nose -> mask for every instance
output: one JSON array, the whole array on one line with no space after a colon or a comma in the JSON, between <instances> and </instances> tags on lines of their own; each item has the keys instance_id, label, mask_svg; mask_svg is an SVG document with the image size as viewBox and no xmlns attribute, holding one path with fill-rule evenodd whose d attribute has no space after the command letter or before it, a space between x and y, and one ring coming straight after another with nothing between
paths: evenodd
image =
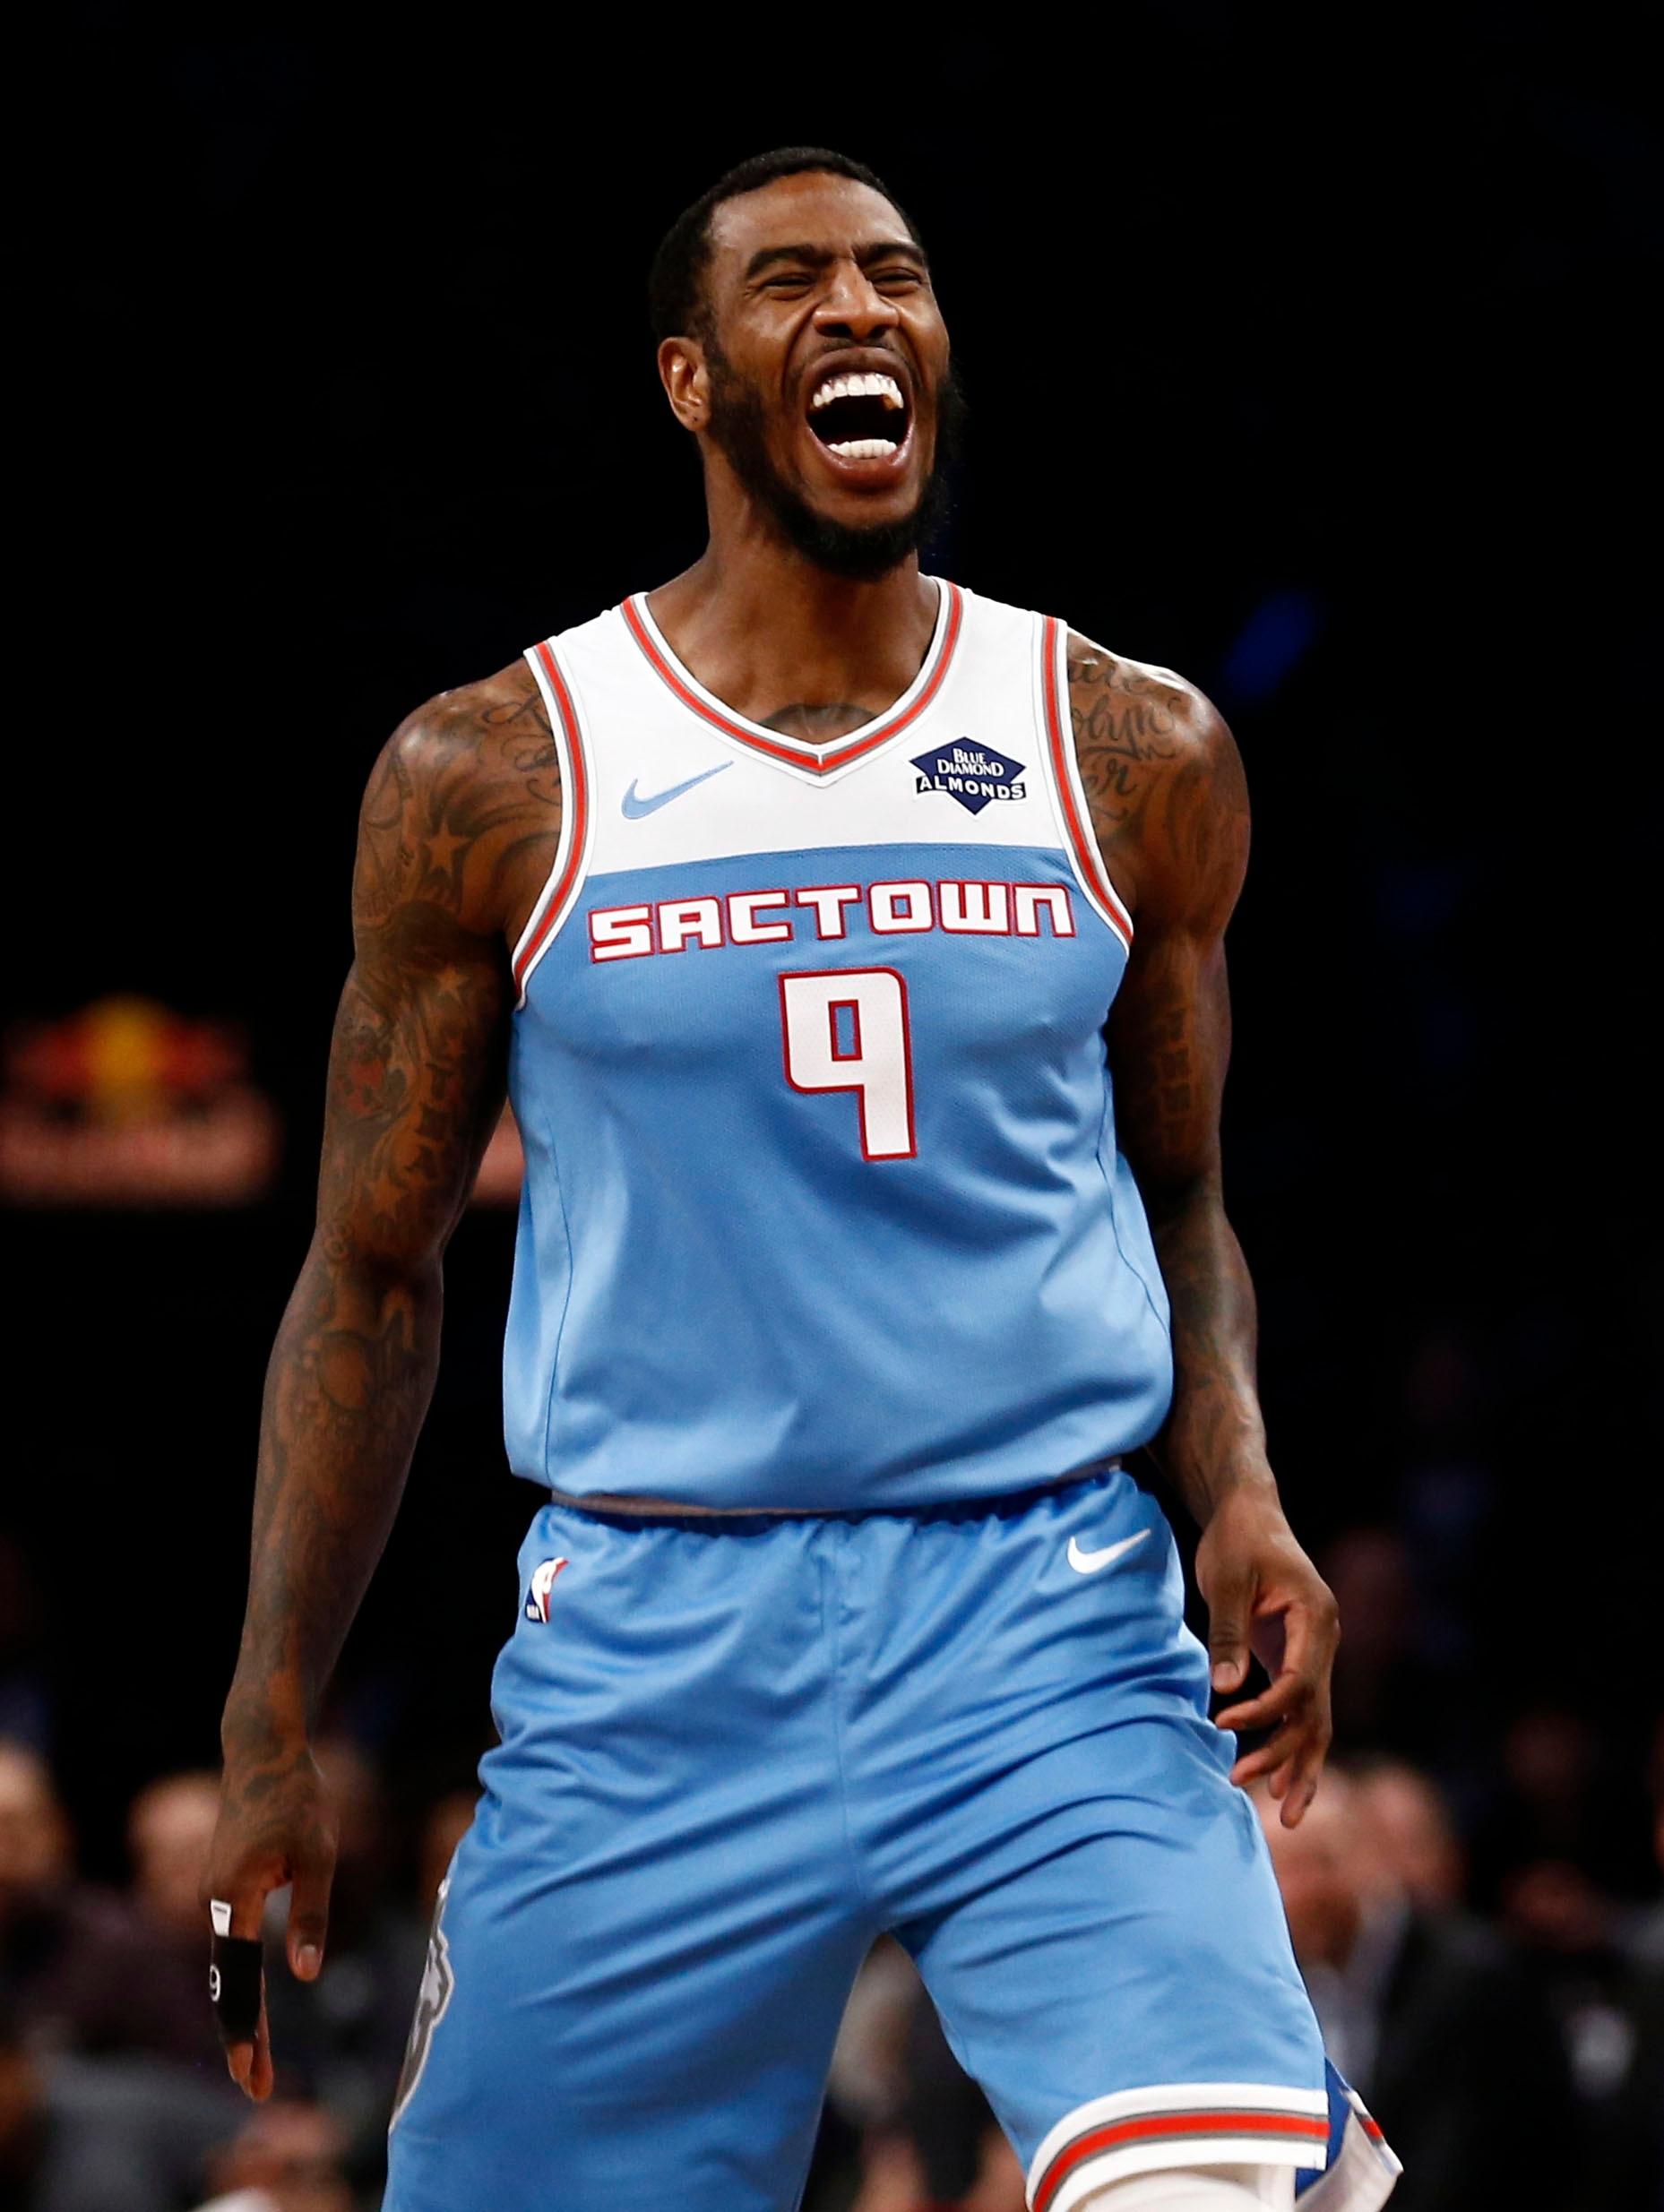
<instances>
[{"instance_id":1,"label":"nose","mask_svg":"<svg viewBox=\"0 0 1664 2212\"><path fill-rule=\"evenodd\" d=\"M855 342L867 342L878 334L896 327L900 319L895 304L877 290L854 261L839 261L831 271L826 290L815 310L814 322L817 332L827 337L845 337Z\"/></svg>"}]
</instances>

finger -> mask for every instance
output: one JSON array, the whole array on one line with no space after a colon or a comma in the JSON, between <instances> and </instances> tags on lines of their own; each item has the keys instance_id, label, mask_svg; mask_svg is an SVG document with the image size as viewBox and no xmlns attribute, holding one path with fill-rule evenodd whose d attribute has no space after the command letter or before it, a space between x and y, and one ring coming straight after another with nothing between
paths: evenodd
<instances>
[{"instance_id":1,"label":"finger","mask_svg":"<svg viewBox=\"0 0 1664 2212\"><path fill-rule=\"evenodd\" d=\"M1283 1648L1279 1663L1272 1671L1276 1674L1298 1674L1317 1683L1326 1673L1339 1639L1335 1624L1329 1617L1317 1614L1311 1603L1296 1600L1282 1614Z\"/></svg>"},{"instance_id":2,"label":"finger","mask_svg":"<svg viewBox=\"0 0 1664 2212\"><path fill-rule=\"evenodd\" d=\"M1230 1770L1230 1780L1238 1786L1246 1786L1264 1777L1274 1777L1298 1754L1306 1732L1300 1724L1289 1724L1278 1730L1267 1742L1237 1760ZM1273 1796L1280 1796L1282 1792L1275 1779L1271 1785Z\"/></svg>"},{"instance_id":3,"label":"finger","mask_svg":"<svg viewBox=\"0 0 1664 2212\"><path fill-rule=\"evenodd\" d=\"M274 2067L271 2053L267 2016L263 1998L253 2039L230 2044L227 2048L228 2067L234 2081L254 2101L263 2101L270 2096L274 2079Z\"/></svg>"},{"instance_id":4,"label":"finger","mask_svg":"<svg viewBox=\"0 0 1664 2212\"><path fill-rule=\"evenodd\" d=\"M1294 1604L1276 1618L1282 1648L1270 1687L1257 1698L1215 1715L1215 1726L1244 1732L1268 1726L1295 1709L1302 1701L1317 1698L1323 1690L1335 1639L1327 1624L1319 1621L1306 1604Z\"/></svg>"},{"instance_id":5,"label":"finger","mask_svg":"<svg viewBox=\"0 0 1664 2212\"><path fill-rule=\"evenodd\" d=\"M243 1882L231 1898L211 1895L209 1907L211 1935L208 1973L209 1997L234 2080L247 2089L253 2077L263 2008L263 1961L260 1933L264 1891L262 1884Z\"/></svg>"},{"instance_id":6,"label":"finger","mask_svg":"<svg viewBox=\"0 0 1664 2212\"><path fill-rule=\"evenodd\" d=\"M329 1902L335 1854L327 1847L319 1847L297 1860L290 1898L287 1937L288 1957L292 1972L303 1981L314 1980L322 1967L327 1935Z\"/></svg>"},{"instance_id":7,"label":"finger","mask_svg":"<svg viewBox=\"0 0 1664 2212\"><path fill-rule=\"evenodd\" d=\"M1316 1792L1318 1776L1303 1764L1283 1794L1280 1812L1281 1824L1289 1829L1298 1827L1308 1810Z\"/></svg>"},{"instance_id":8,"label":"finger","mask_svg":"<svg viewBox=\"0 0 1664 2212\"><path fill-rule=\"evenodd\" d=\"M1314 1726L1306 1732L1305 1741L1292 1766L1282 1801L1281 1818L1284 1827L1295 1828L1305 1816L1318 1789L1332 1733L1326 1710L1316 1717Z\"/></svg>"},{"instance_id":9,"label":"finger","mask_svg":"<svg viewBox=\"0 0 1664 2212\"><path fill-rule=\"evenodd\" d=\"M1284 1674L1256 1697L1228 1708L1214 1717L1216 1726L1246 1734L1275 1726L1295 1716L1313 1700L1314 1684L1300 1675Z\"/></svg>"},{"instance_id":10,"label":"finger","mask_svg":"<svg viewBox=\"0 0 1664 2212\"><path fill-rule=\"evenodd\" d=\"M1251 1612L1251 1583L1247 1577L1233 1574L1220 1579L1209 1596L1209 1645L1211 1685L1216 1691L1228 1692L1239 1689L1246 1677L1249 1657L1249 1626Z\"/></svg>"},{"instance_id":11,"label":"finger","mask_svg":"<svg viewBox=\"0 0 1664 2212\"><path fill-rule=\"evenodd\" d=\"M274 2065L272 2054L267 2011L263 1997L253 2055L253 2062L247 2085L248 2092L254 2100L263 2102L270 2096L274 2084Z\"/></svg>"},{"instance_id":12,"label":"finger","mask_svg":"<svg viewBox=\"0 0 1664 2212\"><path fill-rule=\"evenodd\" d=\"M238 1879L214 1889L209 1909L214 1933L258 1941L262 1938L266 1898L277 1882L258 1875ZM229 1924L222 1924L222 1915L228 1908Z\"/></svg>"}]
</instances>

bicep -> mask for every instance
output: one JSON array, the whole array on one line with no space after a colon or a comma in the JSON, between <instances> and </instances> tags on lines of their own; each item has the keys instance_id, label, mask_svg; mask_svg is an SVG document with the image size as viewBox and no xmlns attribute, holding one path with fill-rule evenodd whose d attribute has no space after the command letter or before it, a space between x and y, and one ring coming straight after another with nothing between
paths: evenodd
<instances>
[{"instance_id":1,"label":"bicep","mask_svg":"<svg viewBox=\"0 0 1664 2212\"><path fill-rule=\"evenodd\" d=\"M1124 843L1132 856L1138 893L1133 948L1108 1028L1119 1140L1148 1201L1158 1207L1164 1194L1182 1195L1219 1173L1220 1115L1230 1041L1230 1014L1223 938L1246 874L1250 820L1240 759L1227 726L1201 694L1191 692L1170 716L1160 756L1150 747L1139 810L1125 822L1095 804L1100 840Z\"/></svg>"}]
</instances>

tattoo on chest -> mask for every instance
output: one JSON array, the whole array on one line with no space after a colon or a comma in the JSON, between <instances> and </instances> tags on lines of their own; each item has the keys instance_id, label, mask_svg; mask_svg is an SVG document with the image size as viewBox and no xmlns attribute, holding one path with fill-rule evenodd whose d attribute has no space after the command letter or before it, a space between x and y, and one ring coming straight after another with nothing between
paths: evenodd
<instances>
[{"instance_id":1,"label":"tattoo on chest","mask_svg":"<svg viewBox=\"0 0 1664 2212\"><path fill-rule=\"evenodd\" d=\"M780 734L820 743L837 739L873 719L875 710L849 702L814 705L799 702L782 707L763 719L763 726Z\"/></svg>"}]
</instances>

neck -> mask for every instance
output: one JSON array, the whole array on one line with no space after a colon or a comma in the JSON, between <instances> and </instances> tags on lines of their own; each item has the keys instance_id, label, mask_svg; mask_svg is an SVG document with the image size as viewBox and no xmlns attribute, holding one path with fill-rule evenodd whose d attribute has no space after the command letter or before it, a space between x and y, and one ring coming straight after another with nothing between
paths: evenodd
<instances>
[{"instance_id":1,"label":"neck","mask_svg":"<svg viewBox=\"0 0 1664 2212\"><path fill-rule=\"evenodd\" d=\"M937 589L920 575L916 555L875 581L854 581L821 568L779 538L754 509L735 517L711 516L711 542L694 566L649 596L653 615L677 654L716 696L749 719L817 738L834 736L887 708L913 682L927 650L937 612Z\"/></svg>"}]
</instances>

